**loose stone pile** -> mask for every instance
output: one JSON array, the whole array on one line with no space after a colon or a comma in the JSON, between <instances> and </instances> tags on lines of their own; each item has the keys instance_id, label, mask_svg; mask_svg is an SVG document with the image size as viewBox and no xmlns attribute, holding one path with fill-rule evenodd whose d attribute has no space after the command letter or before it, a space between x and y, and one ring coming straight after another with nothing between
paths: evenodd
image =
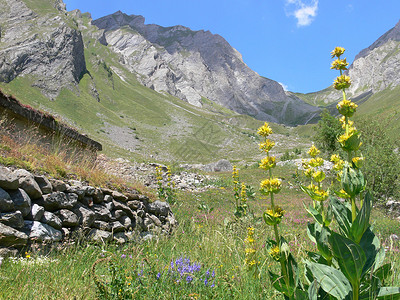
<instances>
[{"instance_id":1,"label":"loose stone pile","mask_svg":"<svg viewBox=\"0 0 400 300\"><path fill-rule=\"evenodd\" d=\"M72 237L74 232L81 232L89 241L102 242L108 242L114 240L119 243L123 243L139 236L147 238L154 235L169 234L177 224L169 205L165 202L157 201L150 203L148 197L135 190L125 194L105 188L96 188L75 180L63 181L35 175L23 169L12 170L6 167L0 166L0 256L16 253L21 248L33 242L44 242L49 243L58 242Z\"/></svg>"}]
</instances>

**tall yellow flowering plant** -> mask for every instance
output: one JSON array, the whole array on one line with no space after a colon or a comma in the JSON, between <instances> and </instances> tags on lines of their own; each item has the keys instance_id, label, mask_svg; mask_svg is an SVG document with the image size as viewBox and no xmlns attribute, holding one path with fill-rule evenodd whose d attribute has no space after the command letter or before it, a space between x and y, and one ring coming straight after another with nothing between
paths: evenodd
<instances>
[{"instance_id":1,"label":"tall yellow flowering plant","mask_svg":"<svg viewBox=\"0 0 400 300\"><path fill-rule=\"evenodd\" d=\"M303 286L310 299L398 299L400 295L400 289L396 287L382 287L383 281L390 271L390 264L383 264L385 252L378 239L372 231L369 223L372 204L372 195L368 192L362 197L366 184L364 177L360 169L363 159L359 152L361 144L360 135L350 118L356 113L357 105L347 98L346 90L351 84L350 77L344 73L348 65L346 58L342 59L345 49L337 46L332 52L332 58L335 58L331 68L339 71L340 75L334 81L333 87L342 92L342 99L337 105L337 109L342 116L340 120L346 132L337 139L347 156L345 160L336 154L331 157L339 181L342 189L334 194L322 190L320 184L325 176L314 168L318 163L311 162L318 153L317 149L312 147L309 152L313 158L307 163L309 167L306 171L312 179L310 186L301 188L315 201L327 201L327 211L323 211L324 206L310 206L307 210L317 222L308 224L307 232L310 238L317 246L318 252L308 252L310 260L306 261L306 277L309 281ZM333 216L340 231L336 232L329 227ZM337 196L344 199L340 201Z\"/></svg>"},{"instance_id":2,"label":"tall yellow flowering plant","mask_svg":"<svg viewBox=\"0 0 400 300\"><path fill-rule=\"evenodd\" d=\"M266 247L269 254L273 259L280 263L281 274L279 275L269 271L269 276L274 287L279 291L284 294L285 299L306 299L306 293L301 287L300 278L296 261L290 252L289 247L285 239L280 235L278 226L283 218L285 211L275 203L275 195L279 193L282 187L282 183L280 179L273 176L272 170L276 165L276 158L270 155L271 150L275 144L269 137L272 133L272 128L266 123L258 129L258 133L263 139L259 146L262 151L266 153L266 157L261 160L259 167L267 172L267 178L261 181L260 186L260 192L270 199L270 206L263 214L263 218L265 223L273 228L274 234L274 239L268 239L266 243Z\"/></svg>"}]
</instances>

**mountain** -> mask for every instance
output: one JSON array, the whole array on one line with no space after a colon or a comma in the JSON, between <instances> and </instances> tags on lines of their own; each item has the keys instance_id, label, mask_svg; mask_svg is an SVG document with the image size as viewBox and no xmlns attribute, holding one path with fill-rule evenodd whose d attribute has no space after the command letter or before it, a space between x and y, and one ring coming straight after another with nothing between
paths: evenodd
<instances>
[{"instance_id":1,"label":"mountain","mask_svg":"<svg viewBox=\"0 0 400 300\"><path fill-rule=\"evenodd\" d=\"M351 77L352 84L348 90L348 95L356 101L361 102L365 101L372 96L387 89L392 90L400 85L400 21L395 26L379 38L370 46L360 51L346 73ZM306 94L295 94L312 104L325 106L336 102L342 96L330 86L322 91Z\"/></svg>"},{"instance_id":2,"label":"mountain","mask_svg":"<svg viewBox=\"0 0 400 300\"><path fill-rule=\"evenodd\" d=\"M260 76L249 68L243 61L240 53L230 46L228 42L220 36L206 31L193 31L183 26L163 27L153 24L145 25L145 20L143 16L127 15L119 11L113 14L96 20L91 23L104 30L102 42L112 48L120 57L120 61L132 72L138 74L138 79L142 84L159 92L166 92L191 104L202 107L203 97L241 114L247 114L260 120L264 120L291 125L304 124L311 121L315 121L319 110L305 103L294 95L286 93L278 82Z\"/></svg>"}]
</instances>

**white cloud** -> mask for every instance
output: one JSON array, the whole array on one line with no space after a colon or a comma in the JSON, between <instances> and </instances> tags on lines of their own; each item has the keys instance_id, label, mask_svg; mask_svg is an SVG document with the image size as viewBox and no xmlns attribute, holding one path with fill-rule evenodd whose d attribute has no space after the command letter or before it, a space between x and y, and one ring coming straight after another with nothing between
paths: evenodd
<instances>
[{"instance_id":1,"label":"white cloud","mask_svg":"<svg viewBox=\"0 0 400 300\"><path fill-rule=\"evenodd\" d=\"M286 0L286 7L285 9L287 16L294 16L297 20L297 27L307 26L311 24L314 20L317 15L318 7L318 0L311 0L311 2L307 3L303 0Z\"/></svg>"}]
</instances>

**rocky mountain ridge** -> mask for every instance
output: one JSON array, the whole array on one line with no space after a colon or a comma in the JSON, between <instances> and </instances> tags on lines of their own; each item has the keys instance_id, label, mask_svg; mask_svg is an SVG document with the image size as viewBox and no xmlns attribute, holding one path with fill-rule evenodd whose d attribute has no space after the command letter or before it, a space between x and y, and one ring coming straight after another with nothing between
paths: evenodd
<instances>
[{"instance_id":1,"label":"rocky mountain ridge","mask_svg":"<svg viewBox=\"0 0 400 300\"><path fill-rule=\"evenodd\" d=\"M258 119L291 125L302 124L315 120L319 110L305 103L294 95L286 93L278 82L260 76L249 68L243 61L240 53L230 46L228 42L220 36L207 31L193 31L183 26L163 27L153 24L146 25L144 17L133 15L127 15L119 11L115 13L93 21L92 23L104 31L101 42L110 47L120 56L120 60L130 71L138 74L138 79L142 84L159 92L166 92L196 106L201 106L204 98L208 99L241 114L248 114Z\"/></svg>"},{"instance_id":2,"label":"rocky mountain ridge","mask_svg":"<svg viewBox=\"0 0 400 300\"><path fill-rule=\"evenodd\" d=\"M372 44L368 47L360 51L356 56L353 62L346 73L352 79L352 84L348 90L348 95L357 101L364 101L373 95L386 89L392 89L400 85L400 20L394 27L385 33ZM322 91L312 93L305 95L312 99L307 102L319 105L325 105L336 102L340 98L340 94L333 90L334 89L330 87Z\"/></svg>"},{"instance_id":3,"label":"rocky mountain ridge","mask_svg":"<svg viewBox=\"0 0 400 300\"><path fill-rule=\"evenodd\" d=\"M58 95L61 87L67 87L71 89L75 89L82 75L86 70L86 64L84 54L84 47L81 32L69 24L69 20L65 16L65 4L60 0L51 0L51 12L41 15L38 11L31 8L24 1L16 0L0 0L0 30L0 81L8 83L20 76L36 76L31 86L38 87L49 99L55 99Z\"/></svg>"}]
</instances>

